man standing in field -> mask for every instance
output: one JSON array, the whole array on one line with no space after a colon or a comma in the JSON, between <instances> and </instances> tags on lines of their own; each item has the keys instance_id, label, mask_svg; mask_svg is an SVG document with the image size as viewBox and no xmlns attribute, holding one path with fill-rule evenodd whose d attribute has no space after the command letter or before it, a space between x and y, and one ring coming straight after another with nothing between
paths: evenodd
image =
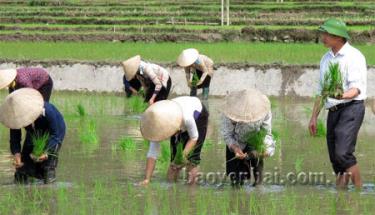
<instances>
[{"instance_id":1,"label":"man standing in field","mask_svg":"<svg viewBox=\"0 0 375 215\"><path fill-rule=\"evenodd\" d=\"M320 82L323 83L330 66L337 63L341 72L343 93L335 98L328 96L326 100L321 101L321 97L324 93L322 84L319 84L318 97L315 103L309 125L309 130L311 135L316 135L317 119L322 106L320 102L324 102L325 108L329 110L327 121L327 135L326 137L330 160L336 176L336 184L338 188L347 188L350 178L356 188L361 188L362 184L359 167L356 158L353 154L355 150L358 132L362 124L365 112L364 100L366 99L367 77L367 68L365 58L360 51L350 45L347 41L349 37L345 23L335 19L328 19L319 29L321 36L321 40L327 48L332 49L322 57L320 64Z\"/></svg>"}]
</instances>

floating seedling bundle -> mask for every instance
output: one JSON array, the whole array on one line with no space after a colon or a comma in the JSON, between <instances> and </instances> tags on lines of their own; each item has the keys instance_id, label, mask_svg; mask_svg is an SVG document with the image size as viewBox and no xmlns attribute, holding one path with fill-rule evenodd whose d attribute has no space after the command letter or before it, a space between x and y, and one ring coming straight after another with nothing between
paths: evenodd
<instances>
[{"instance_id":1,"label":"floating seedling bundle","mask_svg":"<svg viewBox=\"0 0 375 215\"><path fill-rule=\"evenodd\" d=\"M343 82L342 75L340 69L340 67L338 63L331 63L327 72L325 73L324 78L321 84L321 90L322 88L321 95L321 104L323 105L326 100L328 97L333 98L341 98L343 94Z\"/></svg>"}]
</instances>

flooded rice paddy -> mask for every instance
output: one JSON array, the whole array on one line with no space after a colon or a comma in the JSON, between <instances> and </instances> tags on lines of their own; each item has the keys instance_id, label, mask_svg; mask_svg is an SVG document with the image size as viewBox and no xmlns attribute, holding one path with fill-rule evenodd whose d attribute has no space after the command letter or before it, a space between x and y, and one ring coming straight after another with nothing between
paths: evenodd
<instances>
[{"instance_id":1,"label":"flooded rice paddy","mask_svg":"<svg viewBox=\"0 0 375 215\"><path fill-rule=\"evenodd\" d=\"M324 126L321 130L322 137L310 137L307 127L312 105L312 100L299 100L291 98L272 98L273 120L273 128L277 134L278 143L275 155L265 160L265 178L263 186L255 188L250 183L238 189L232 188L225 178L225 145L220 135L220 110L224 100L220 98L210 98L206 104L210 112L208 135L201 154L202 159L200 169L202 173L197 186L190 187L184 183L184 174L181 174L181 181L175 184L167 183L166 172L169 161L168 153L169 147L167 141L162 148L162 154L157 164L152 183L147 188L134 185L143 179L148 142L142 139L139 129L139 112L143 108L141 104L128 100L122 95L106 94L53 92L51 101L63 114L68 127L67 134L60 152L59 165L57 171L58 182L52 185L42 185L37 182L27 186L16 186L12 184L14 171L9 150L8 131L4 126L0 126L0 214L179 214L372 214L375 209L375 162L374 131L375 117L368 108L359 136L356 155L359 162L365 189L357 193L352 187L347 191L337 191L334 186L335 179L330 164L324 136ZM325 120L325 112L320 119ZM1 93L2 99L7 94Z\"/></svg>"}]
</instances>

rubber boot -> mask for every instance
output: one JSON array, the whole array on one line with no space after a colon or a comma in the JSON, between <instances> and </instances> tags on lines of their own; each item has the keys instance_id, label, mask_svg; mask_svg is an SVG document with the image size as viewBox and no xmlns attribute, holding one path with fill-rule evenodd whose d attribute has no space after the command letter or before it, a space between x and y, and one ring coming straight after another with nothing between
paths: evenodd
<instances>
[{"instance_id":1,"label":"rubber boot","mask_svg":"<svg viewBox=\"0 0 375 215\"><path fill-rule=\"evenodd\" d=\"M209 88L203 88L203 94L202 92L203 96L203 99L206 100L208 99L209 93Z\"/></svg>"},{"instance_id":2,"label":"rubber boot","mask_svg":"<svg viewBox=\"0 0 375 215\"><path fill-rule=\"evenodd\" d=\"M47 184L53 183L57 180L56 179L55 169L47 169L46 171L45 169L44 178L44 183Z\"/></svg>"},{"instance_id":3,"label":"rubber boot","mask_svg":"<svg viewBox=\"0 0 375 215\"><path fill-rule=\"evenodd\" d=\"M14 183L17 184L28 184L28 176L25 174L18 171L16 171L14 177Z\"/></svg>"},{"instance_id":4,"label":"rubber boot","mask_svg":"<svg viewBox=\"0 0 375 215\"><path fill-rule=\"evenodd\" d=\"M191 87L190 96L197 96L197 88L195 87Z\"/></svg>"}]
</instances>

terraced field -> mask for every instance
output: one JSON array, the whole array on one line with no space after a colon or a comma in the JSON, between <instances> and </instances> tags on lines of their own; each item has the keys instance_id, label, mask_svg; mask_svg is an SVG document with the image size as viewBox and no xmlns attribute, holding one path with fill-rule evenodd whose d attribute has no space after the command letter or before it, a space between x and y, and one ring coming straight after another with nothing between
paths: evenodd
<instances>
[{"instance_id":1,"label":"terraced field","mask_svg":"<svg viewBox=\"0 0 375 215\"><path fill-rule=\"evenodd\" d=\"M116 1L112 0L80 1L75 1L0 1L0 40L7 41L134 41L152 42L169 41L175 42L192 41L206 41L210 42L229 41L261 41L284 42L316 42L318 37L316 33L316 27L329 17L337 17L343 20L348 24L354 42L373 43L375 36L375 4L370 1L302 1L278 3L267 1L251 2L243 0L230 1L230 26L226 25L226 16L224 26L221 26L221 8L220 1L200 1L196 0L182 1L163 0L155 1Z\"/></svg>"}]
</instances>

